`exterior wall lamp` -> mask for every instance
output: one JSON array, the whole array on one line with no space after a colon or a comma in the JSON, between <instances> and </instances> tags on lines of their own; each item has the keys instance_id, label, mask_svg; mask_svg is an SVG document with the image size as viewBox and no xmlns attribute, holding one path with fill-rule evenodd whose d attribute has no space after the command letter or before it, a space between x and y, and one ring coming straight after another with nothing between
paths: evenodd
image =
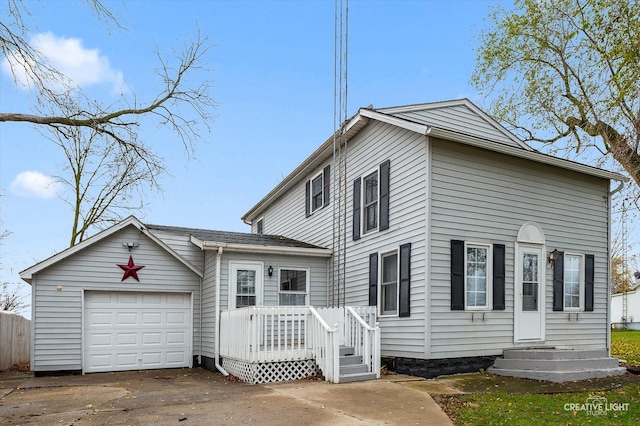
<instances>
[{"instance_id":1,"label":"exterior wall lamp","mask_svg":"<svg viewBox=\"0 0 640 426\"><path fill-rule=\"evenodd\" d=\"M128 248L129 252L131 252L131 250L139 246L139 243L135 242L123 242L122 244L123 246Z\"/></svg>"},{"instance_id":2,"label":"exterior wall lamp","mask_svg":"<svg viewBox=\"0 0 640 426\"><path fill-rule=\"evenodd\" d=\"M273 266L269 266L268 269L268 273L269 277L272 277L273 276L273 272L274 270Z\"/></svg>"},{"instance_id":3,"label":"exterior wall lamp","mask_svg":"<svg viewBox=\"0 0 640 426\"><path fill-rule=\"evenodd\" d=\"M559 255L559 253L557 249L555 249L549 253L548 257L548 261L550 264L555 262Z\"/></svg>"}]
</instances>

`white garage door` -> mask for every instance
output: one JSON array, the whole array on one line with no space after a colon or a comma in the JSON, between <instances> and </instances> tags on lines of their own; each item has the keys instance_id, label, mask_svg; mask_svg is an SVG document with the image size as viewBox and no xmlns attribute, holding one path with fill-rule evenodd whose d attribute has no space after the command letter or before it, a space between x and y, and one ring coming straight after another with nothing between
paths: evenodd
<instances>
[{"instance_id":1,"label":"white garage door","mask_svg":"<svg viewBox=\"0 0 640 426\"><path fill-rule=\"evenodd\" d=\"M191 295L186 293L108 292L89 291L85 293L84 324L84 347L83 372L98 372L168 368L189 367L192 353L192 318Z\"/></svg>"}]
</instances>

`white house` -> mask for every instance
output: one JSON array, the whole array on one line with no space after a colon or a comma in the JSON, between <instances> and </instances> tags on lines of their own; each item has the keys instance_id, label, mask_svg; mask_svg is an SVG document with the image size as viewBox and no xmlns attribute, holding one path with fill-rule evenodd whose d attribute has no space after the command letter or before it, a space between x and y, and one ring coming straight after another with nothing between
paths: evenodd
<instances>
[{"instance_id":1,"label":"white house","mask_svg":"<svg viewBox=\"0 0 640 426\"><path fill-rule=\"evenodd\" d=\"M612 328L624 328L636 330L640 330L640 272L635 272L635 282L628 292L615 294L611 295L611 315L610 319Z\"/></svg>"},{"instance_id":2,"label":"white house","mask_svg":"<svg viewBox=\"0 0 640 426\"><path fill-rule=\"evenodd\" d=\"M609 298L610 180L623 181L622 175L536 152L467 100L461 100L378 109L364 107L241 218L252 226L250 235L142 224L134 217L20 273L33 286L34 338L32 368L39 374L58 370L84 372L199 365L227 371L253 382L289 379L319 371L333 382L376 377L381 358L397 371L426 376L486 368L508 350L535 347L596 351L606 359L609 346Z\"/></svg>"}]
</instances>

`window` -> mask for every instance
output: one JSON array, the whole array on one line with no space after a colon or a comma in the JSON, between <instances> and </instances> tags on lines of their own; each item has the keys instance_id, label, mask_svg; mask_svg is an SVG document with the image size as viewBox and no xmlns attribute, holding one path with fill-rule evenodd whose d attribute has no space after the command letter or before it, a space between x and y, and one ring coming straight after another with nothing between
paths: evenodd
<instances>
[{"instance_id":1,"label":"window","mask_svg":"<svg viewBox=\"0 0 640 426\"><path fill-rule=\"evenodd\" d=\"M490 246L486 245L466 244L465 288L467 309L485 309L489 306L488 302L489 266L489 257Z\"/></svg>"},{"instance_id":2,"label":"window","mask_svg":"<svg viewBox=\"0 0 640 426\"><path fill-rule=\"evenodd\" d=\"M327 165L319 174L306 181L305 190L305 214L307 218L313 213L321 209L329 204L330 174L330 165Z\"/></svg>"},{"instance_id":3,"label":"window","mask_svg":"<svg viewBox=\"0 0 640 426\"><path fill-rule=\"evenodd\" d=\"M323 180L322 173L315 178L311 180L311 187L312 191L311 200L312 205L311 206L311 211L313 212L323 206Z\"/></svg>"},{"instance_id":4,"label":"window","mask_svg":"<svg viewBox=\"0 0 640 426\"><path fill-rule=\"evenodd\" d=\"M256 227L257 234L263 234L264 226L264 222L262 218L257 222Z\"/></svg>"},{"instance_id":5,"label":"window","mask_svg":"<svg viewBox=\"0 0 640 426\"><path fill-rule=\"evenodd\" d=\"M369 254L369 306L379 306L379 316L385 316L410 317L411 283L411 243L404 243L395 250L381 254L377 252Z\"/></svg>"},{"instance_id":6,"label":"window","mask_svg":"<svg viewBox=\"0 0 640 426\"><path fill-rule=\"evenodd\" d=\"M390 175L390 161L388 160L379 165L377 170L365 176L357 178L353 184L353 207L352 216L353 220L352 225L353 240L359 240L362 234L374 231L381 231L389 228L389 205Z\"/></svg>"},{"instance_id":7,"label":"window","mask_svg":"<svg viewBox=\"0 0 640 426\"><path fill-rule=\"evenodd\" d=\"M279 283L279 305L286 305L303 306L307 304L306 297L307 297L308 279L309 275L307 269L291 269L281 268L279 271L280 276Z\"/></svg>"},{"instance_id":8,"label":"window","mask_svg":"<svg viewBox=\"0 0 640 426\"><path fill-rule=\"evenodd\" d=\"M451 240L451 310L483 310L487 309L498 310L505 310L505 260L506 246L502 244L488 244L468 243L462 240Z\"/></svg>"},{"instance_id":9,"label":"window","mask_svg":"<svg viewBox=\"0 0 640 426\"><path fill-rule=\"evenodd\" d=\"M236 308L240 308L248 306L252 306L256 305L256 271L254 270L236 269Z\"/></svg>"},{"instance_id":10,"label":"window","mask_svg":"<svg viewBox=\"0 0 640 426\"><path fill-rule=\"evenodd\" d=\"M581 307L581 288L583 287L584 279L582 272L582 256L580 255L565 254L564 259L564 309L569 310L579 310Z\"/></svg>"},{"instance_id":11,"label":"window","mask_svg":"<svg viewBox=\"0 0 640 426\"><path fill-rule=\"evenodd\" d=\"M364 187L364 198L363 203L364 207L363 212L364 234L365 233L378 228L378 172L376 171L363 179Z\"/></svg>"},{"instance_id":12,"label":"window","mask_svg":"<svg viewBox=\"0 0 640 426\"><path fill-rule=\"evenodd\" d=\"M582 311L589 312L594 311L595 259L594 254L584 254L566 253L559 251L557 256L553 263L553 311Z\"/></svg>"},{"instance_id":13,"label":"window","mask_svg":"<svg viewBox=\"0 0 640 426\"><path fill-rule=\"evenodd\" d=\"M381 315L397 315L398 311L398 257L397 252L382 254L382 264L381 299Z\"/></svg>"}]
</instances>

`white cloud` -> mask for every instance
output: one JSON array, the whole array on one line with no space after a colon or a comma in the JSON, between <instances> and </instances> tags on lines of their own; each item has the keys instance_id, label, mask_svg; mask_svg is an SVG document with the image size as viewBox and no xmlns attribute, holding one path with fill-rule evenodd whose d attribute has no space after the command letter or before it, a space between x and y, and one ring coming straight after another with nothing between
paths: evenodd
<instances>
[{"instance_id":1,"label":"white cloud","mask_svg":"<svg viewBox=\"0 0 640 426\"><path fill-rule=\"evenodd\" d=\"M26 172L19 173L12 182L10 186L11 191L18 196L36 198L49 199L56 196L60 188L60 184L51 177L36 171L24 171Z\"/></svg>"},{"instance_id":2,"label":"white cloud","mask_svg":"<svg viewBox=\"0 0 640 426\"><path fill-rule=\"evenodd\" d=\"M81 39L58 37L50 32L36 34L30 41L31 46L48 60L50 65L65 75L73 86L83 87L103 83L111 84L113 94L120 94L124 89L124 80L123 73L112 68L107 56L101 55L99 49L90 49L83 47ZM2 63L2 70L10 75L14 76L23 87L27 88L31 85L23 64L16 58L5 58Z\"/></svg>"}]
</instances>

